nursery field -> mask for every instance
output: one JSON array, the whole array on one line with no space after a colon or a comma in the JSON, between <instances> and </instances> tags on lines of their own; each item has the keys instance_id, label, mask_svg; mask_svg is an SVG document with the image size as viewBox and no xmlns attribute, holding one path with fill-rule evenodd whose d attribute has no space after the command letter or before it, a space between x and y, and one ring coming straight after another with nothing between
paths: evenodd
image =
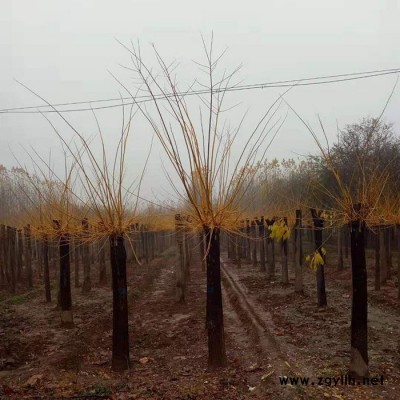
<instances>
[{"instance_id":1,"label":"nursery field","mask_svg":"<svg viewBox=\"0 0 400 400\"><path fill-rule=\"evenodd\" d=\"M289 280L284 285L281 281L281 252L276 253L274 276L261 269L259 254L256 262L243 256L239 265L236 255L228 257L229 240L223 241L221 257L221 271L227 365L214 369L207 366L206 301L206 275L197 238L188 239L187 269L184 273L184 301L177 301L177 280L180 257L175 234L168 233L164 249L145 259L144 253L141 265L132 257L127 267L128 304L129 308L130 368L121 373L112 370L112 294L109 269L102 284L99 279L100 267L97 257L92 257L91 274L92 287L88 293L82 293L81 285L72 288L73 309L73 326L61 328L58 301L46 302L42 274L35 259L33 265L34 290L26 290L23 283L17 284L15 293L11 294L4 286L1 291L0 358L1 397L13 399L57 399L76 398L89 399L279 399L398 399L400 355L400 343L397 333L400 327L400 315L395 276L389 278L379 291L374 291L374 251L367 251L369 282L369 379L377 378L375 384L341 384L339 378L347 376L350 351L351 272L348 258L344 257L343 269L337 270L336 246L327 244L326 277L327 307L318 307L314 271L305 266L303 270L303 293L294 292L294 255L289 251ZM57 300L56 269L50 261L51 296ZM307 384L284 382L284 378L310 378ZM256 256L261 247L259 242L253 242ZM306 241L304 247L306 252L313 243ZM272 246L265 240L265 250ZM266 265L272 262L270 253ZM70 279L74 283L74 270Z\"/></svg>"},{"instance_id":2,"label":"nursery field","mask_svg":"<svg viewBox=\"0 0 400 400\"><path fill-rule=\"evenodd\" d=\"M272 85L243 85L236 79L241 67L222 66L226 50L216 51L213 35L207 40L201 36L202 61L192 60L186 71L187 64L164 58L154 44L142 52L141 43L117 41L125 53L124 76L111 75L119 89L120 98L84 102L55 103L20 81L19 86L42 105L4 109L0 114L37 113L51 133L51 137L40 136L38 148L34 142L12 153L14 164L0 164L0 399L106 399L213 400L260 399L339 400L400 399L400 138L395 125L384 118L396 91L397 80L380 108L374 110L375 116L359 119L360 110L331 132L320 117L310 123L301 114L291 96L299 87L330 84L400 73L398 69L280 81ZM259 101L256 116L241 111L244 90L277 89L273 97ZM104 114L113 109L121 114L118 120L106 118ZM297 158L277 158L284 150Z\"/></svg>"}]
</instances>

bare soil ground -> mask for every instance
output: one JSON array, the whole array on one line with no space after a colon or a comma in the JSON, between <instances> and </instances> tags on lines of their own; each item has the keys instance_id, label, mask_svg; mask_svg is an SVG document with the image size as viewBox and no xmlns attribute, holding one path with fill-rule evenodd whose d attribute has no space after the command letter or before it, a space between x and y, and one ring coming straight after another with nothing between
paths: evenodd
<instances>
[{"instance_id":1,"label":"bare soil ground","mask_svg":"<svg viewBox=\"0 0 400 400\"><path fill-rule=\"evenodd\" d=\"M322 309L317 307L316 280L313 270L305 269L304 280L304 294L294 294L294 270L290 274L290 284L286 286L280 283L280 271L279 255L277 259L275 279L270 282L266 279L266 273L246 263L240 268L227 259L225 263L225 272L241 291L250 307L265 322L264 331L276 341L282 360L286 360L292 368L288 371L275 369L281 375L309 377L319 391L319 398L314 391L309 392L310 386L302 387L307 394L305 398L358 399L400 399L400 310L400 304L397 296L396 277L388 281L379 292L374 291L373 280L374 261L372 255L368 258L369 288L369 351L370 377L379 377L378 385L358 385L334 385L333 381L329 382L329 378L337 377L347 374L349 365L350 355L351 282L350 259L345 260L345 270L338 272L336 268L337 260L332 256L334 249L328 249L329 258L325 267L328 307ZM318 385L319 377L324 378L323 385ZM382 375L384 384L379 384Z\"/></svg>"},{"instance_id":2,"label":"bare soil ground","mask_svg":"<svg viewBox=\"0 0 400 400\"><path fill-rule=\"evenodd\" d=\"M384 375L384 386L318 386L317 377L334 377L346 373L349 359L350 337L350 272L348 267L340 273L327 266L328 307L320 311L316 306L315 278L312 271L305 272L305 295L294 294L293 283L286 287L279 283L279 263L277 263L277 279L267 282L264 272L244 263L240 269L223 256L223 287L226 341L229 364L227 368L211 371L207 370L207 338L205 328L205 276L197 256L193 258L185 305L175 302L174 249L146 265L130 265L128 274L130 310L131 369L121 375L111 372L111 288L96 284L93 270L94 287L89 295L82 295L80 289L73 289L74 318L75 328L62 330L54 299L50 305L44 302L42 288L12 297L3 291L0 296L0 399L64 399L68 398L153 399L369 399L400 399L399 340L400 317L394 285L384 288L382 293L370 295L370 356L371 376ZM279 376L303 376L315 381L316 385L280 385Z\"/></svg>"}]
</instances>

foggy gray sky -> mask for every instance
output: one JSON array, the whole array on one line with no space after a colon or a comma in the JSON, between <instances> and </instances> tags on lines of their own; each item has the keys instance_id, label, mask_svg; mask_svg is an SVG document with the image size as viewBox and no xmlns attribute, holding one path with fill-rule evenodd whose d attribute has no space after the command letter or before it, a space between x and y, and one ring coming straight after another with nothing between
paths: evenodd
<instances>
[{"instance_id":1,"label":"foggy gray sky","mask_svg":"<svg viewBox=\"0 0 400 400\"><path fill-rule=\"evenodd\" d=\"M247 84L400 67L400 1L394 0L278 1L176 1L42 0L0 0L0 108L36 105L42 103L13 80L18 79L53 103L118 97L120 89L107 70L129 83L129 76L118 66L130 64L127 53L114 38L126 43L139 40L145 56L150 55L150 44L154 43L167 60L176 59L183 64L180 79L184 85L199 74L191 60L201 60L203 56L201 34L208 38L213 30L217 50L229 49L221 64L229 68L244 64L237 78ZM286 99L309 122L317 128L320 114L332 141L336 135L336 124L342 127L363 117L379 115L396 80L395 75L356 81L293 89ZM58 140L41 115L0 114L0 163L9 167L16 164L8 147L23 161L27 159L20 146L32 145L44 154L58 146ZM310 135L293 115L290 115L268 153L269 158L292 157L317 150ZM250 126L283 89L267 89L233 93L229 102L240 103L239 111L251 110L247 121ZM143 165L152 133L148 126L140 121L135 128L129 164L133 171ZM162 172L160 158L166 159L156 143L151 156L144 194L149 195L152 189L169 189ZM120 126L121 110L97 111L106 138L112 143ZM92 113L86 112L66 115L80 130L89 134L95 131ZM400 101L399 88L385 112L386 120L394 122L396 131L400 128L399 106ZM68 134L68 129L58 121L57 125ZM238 111L233 111L234 121Z\"/></svg>"}]
</instances>

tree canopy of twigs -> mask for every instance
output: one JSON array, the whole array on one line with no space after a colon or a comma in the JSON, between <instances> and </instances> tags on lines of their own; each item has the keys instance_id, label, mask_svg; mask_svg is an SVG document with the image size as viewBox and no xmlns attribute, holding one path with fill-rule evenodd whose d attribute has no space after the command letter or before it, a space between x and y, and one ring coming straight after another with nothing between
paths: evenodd
<instances>
[{"instance_id":1,"label":"tree canopy of twigs","mask_svg":"<svg viewBox=\"0 0 400 400\"><path fill-rule=\"evenodd\" d=\"M205 94L197 96L198 105L194 106L192 100L188 101L175 76L176 63L168 64L154 47L154 57L159 70L155 73L142 57L139 47L123 45L129 53L131 61L129 68L139 80L141 91L145 91L153 100L152 110L140 103L136 103L138 108L151 126L162 145L178 177L178 181L183 187L183 195L178 187L173 176L167 174L170 182L185 208L188 219L193 227L222 228L227 231L236 230L245 211L245 205L241 201L257 172L257 161L263 160L269 145L283 124L285 117L279 116L281 101L280 97L270 105L251 131L243 132L244 116L236 128L231 128L226 120L223 107L226 93L223 89L232 85L237 68L231 72L219 71L219 65L224 53L214 56L214 44L212 40L209 46L203 41L206 63L195 63L206 78L204 83L201 79L195 80L205 88ZM239 133L246 138L245 142L236 158L234 150ZM131 89L119 81L134 101L135 97Z\"/></svg>"}]
</instances>

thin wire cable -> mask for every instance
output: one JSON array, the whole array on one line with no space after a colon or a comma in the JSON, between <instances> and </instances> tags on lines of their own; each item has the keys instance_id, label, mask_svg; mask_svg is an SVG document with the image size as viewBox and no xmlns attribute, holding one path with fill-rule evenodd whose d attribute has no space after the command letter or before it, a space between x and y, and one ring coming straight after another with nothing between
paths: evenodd
<instances>
[{"instance_id":1,"label":"thin wire cable","mask_svg":"<svg viewBox=\"0 0 400 400\"><path fill-rule=\"evenodd\" d=\"M293 80L287 80L235 86L213 90L212 93L252 90L257 89L280 88L295 86L306 86L327 84L357 80L400 73L400 67L394 69L380 70L315 77ZM153 97L149 96L137 96L133 101L103 106L62 110L37 110L41 108L49 108L49 105L44 105L10 108L0 109L0 114L25 114L48 113L60 113L89 111L127 106L127 105L138 104L152 101ZM130 97L122 97L118 98L102 99L87 101L81 101L66 103L60 103L52 105L52 107L63 107L71 105L88 104L128 100L133 99ZM154 97L158 100L178 96L182 97L210 93L210 89L197 90L157 95ZM331 79L333 78L341 78L339 79Z\"/></svg>"}]
</instances>

